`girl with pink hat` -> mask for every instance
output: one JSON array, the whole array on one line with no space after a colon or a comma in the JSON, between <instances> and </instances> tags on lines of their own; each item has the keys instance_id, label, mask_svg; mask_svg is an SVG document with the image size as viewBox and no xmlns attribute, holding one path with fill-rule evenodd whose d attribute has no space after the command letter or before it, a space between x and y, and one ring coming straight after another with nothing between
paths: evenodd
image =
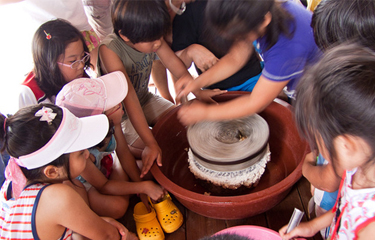
<instances>
[{"instance_id":1,"label":"girl with pink hat","mask_svg":"<svg viewBox=\"0 0 375 240\"><path fill-rule=\"evenodd\" d=\"M105 139L99 144L89 149L90 155L86 167L81 174L79 179L85 186L88 193L88 199L91 207L98 215L120 218L124 215L128 207L130 194L139 194L144 203L148 206L148 201L147 196L156 201L164 195L164 191L162 187L152 181L144 181L140 177L140 171L134 157L130 151L128 145L122 132L121 124L122 116L124 113L122 102L127 95L128 87L125 76L122 72L117 71L95 79L80 78L67 83L56 96L56 104L67 108L78 117L84 117L104 113L108 118L111 127ZM91 131L97 131L94 127Z\"/></svg>"}]
</instances>

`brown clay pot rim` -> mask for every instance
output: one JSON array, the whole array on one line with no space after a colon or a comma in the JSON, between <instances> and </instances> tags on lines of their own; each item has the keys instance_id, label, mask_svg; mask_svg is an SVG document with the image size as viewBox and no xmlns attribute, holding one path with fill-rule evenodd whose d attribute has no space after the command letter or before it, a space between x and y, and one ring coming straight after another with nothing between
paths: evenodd
<instances>
[{"instance_id":1,"label":"brown clay pot rim","mask_svg":"<svg viewBox=\"0 0 375 240\"><path fill-rule=\"evenodd\" d=\"M196 202L198 201L213 204L222 204L222 202L238 202L240 201L247 202L250 200L257 200L259 201L265 198L269 198L271 196L278 195L283 192L292 187L302 176L302 169L303 159L292 172L286 177L282 180L276 184L266 189L261 190L257 192L236 196L210 196L197 193L186 189L176 184L167 178L161 171L159 167L155 163L150 170L154 177L160 184L174 195L179 198L187 200L192 199ZM163 121L180 109L176 107L164 115L157 124L162 124ZM285 107L290 111L294 108L289 104L284 101L279 99L276 99L273 101ZM244 92L232 92L227 94L228 95L232 94L237 95ZM308 151L308 147L307 145L303 158L304 159ZM287 184L291 182L294 184Z\"/></svg>"},{"instance_id":2,"label":"brown clay pot rim","mask_svg":"<svg viewBox=\"0 0 375 240\"><path fill-rule=\"evenodd\" d=\"M295 170L285 178L278 183L266 189L253 193L243 195L235 196L210 196L201 194L187 190L171 181L160 171L159 167L155 163L151 169L152 174L159 183L161 185L169 191L174 195L183 199L194 199L194 201L210 202L212 204L221 204L222 201L228 202L232 202L235 198L235 202L242 201L246 202L251 199L248 197L253 197L251 200L260 200L264 198L269 198L269 196L278 195L283 192L290 188L301 178L302 174L302 167L303 161L301 161ZM290 181L294 183L290 185L286 184L290 182ZM211 198L214 202L209 201Z\"/></svg>"}]
</instances>

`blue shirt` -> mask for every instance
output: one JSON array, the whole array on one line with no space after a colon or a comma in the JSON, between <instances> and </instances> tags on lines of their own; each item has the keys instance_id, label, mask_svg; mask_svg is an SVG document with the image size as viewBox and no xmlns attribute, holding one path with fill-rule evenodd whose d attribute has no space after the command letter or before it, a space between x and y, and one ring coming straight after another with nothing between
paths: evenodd
<instances>
[{"instance_id":1,"label":"blue shirt","mask_svg":"<svg viewBox=\"0 0 375 240\"><path fill-rule=\"evenodd\" d=\"M264 68L262 72L263 76L273 81L285 81L290 80L287 86L287 95L293 98L295 88L301 76L306 65L315 61L320 52L314 41L313 31L310 25L311 21L312 13L306 9L301 5L291 1L282 2L282 7L290 13L294 19L293 23L288 27L293 35L291 38L280 33L277 43L267 50L268 45L266 42L266 35L258 39L261 54L264 60Z\"/></svg>"}]
</instances>

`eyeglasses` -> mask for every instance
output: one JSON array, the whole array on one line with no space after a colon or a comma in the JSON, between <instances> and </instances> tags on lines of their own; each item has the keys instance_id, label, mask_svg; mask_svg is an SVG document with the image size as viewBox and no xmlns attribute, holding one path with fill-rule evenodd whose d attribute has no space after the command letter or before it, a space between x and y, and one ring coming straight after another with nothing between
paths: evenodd
<instances>
[{"instance_id":1,"label":"eyeglasses","mask_svg":"<svg viewBox=\"0 0 375 240\"><path fill-rule=\"evenodd\" d=\"M90 57L90 54L87 52L85 52L85 56L80 60L77 60L73 62L73 63L69 65L70 64L66 64L64 63L58 62L58 64L68 67L72 68L73 69L77 69L80 65L82 62L84 65L89 61Z\"/></svg>"}]
</instances>

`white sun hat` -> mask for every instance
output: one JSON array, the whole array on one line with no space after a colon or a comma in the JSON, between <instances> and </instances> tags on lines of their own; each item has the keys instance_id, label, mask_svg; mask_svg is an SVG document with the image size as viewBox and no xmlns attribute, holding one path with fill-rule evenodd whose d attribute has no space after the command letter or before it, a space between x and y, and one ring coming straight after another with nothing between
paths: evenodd
<instances>
[{"instance_id":1,"label":"white sun hat","mask_svg":"<svg viewBox=\"0 0 375 240\"><path fill-rule=\"evenodd\" d=\"M34 169L45 165L53 161L65 153L70 153L86 149L96 145L104 139L108 132L109 126L108 118L103 114L80 118L76 117L67 109L62 107L63 115L60 125L53 136L48 142L48 143L38 150L27 155L21 156L15 160L17 164L28 169ZM54 114L51 109L47 107L43 107L40 111L46 114ZM43 115L37 115L35 116L43 118Z\"/></svg>"}]
</instances>

